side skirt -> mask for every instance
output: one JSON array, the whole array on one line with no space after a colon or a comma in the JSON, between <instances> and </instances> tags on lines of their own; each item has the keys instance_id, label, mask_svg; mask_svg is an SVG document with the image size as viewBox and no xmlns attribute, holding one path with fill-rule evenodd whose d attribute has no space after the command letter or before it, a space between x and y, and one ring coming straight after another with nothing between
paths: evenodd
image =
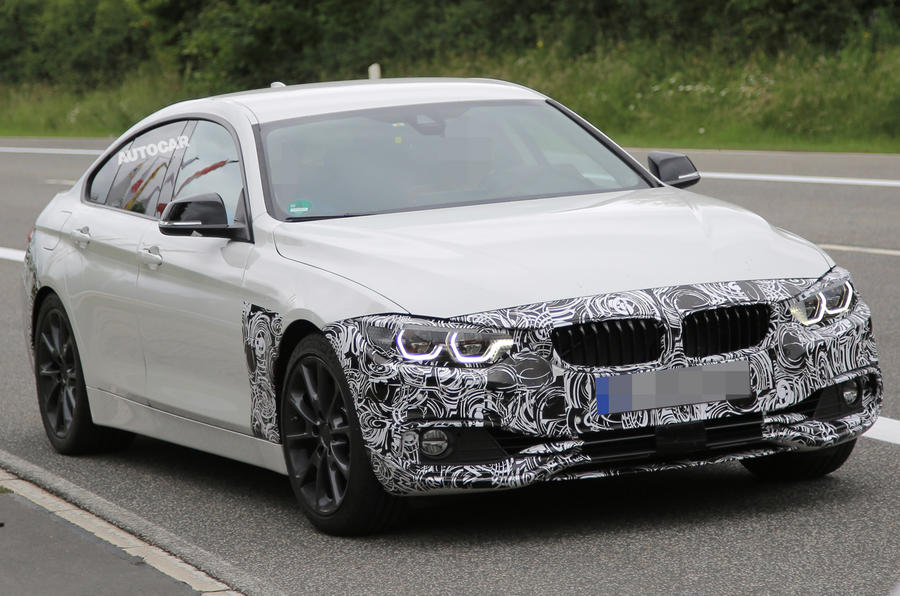
<instances>
[{"instance_id":1,"label":"side skirt","mask_svg":"<svg viewBox=\"0 0 900 596\"><path fill-rule=\"evenodd\" d=\"M101 390L88 388L88 398L94 423L129 431L264 468L282 474L287 475L282 446L272 442L191 420L125 399Z\"/></svg>"}]
</instances>

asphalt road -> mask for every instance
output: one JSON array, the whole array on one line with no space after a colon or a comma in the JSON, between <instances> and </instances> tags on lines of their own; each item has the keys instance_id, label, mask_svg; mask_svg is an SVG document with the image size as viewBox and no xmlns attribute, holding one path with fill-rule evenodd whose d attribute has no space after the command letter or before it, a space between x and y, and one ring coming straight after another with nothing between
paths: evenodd
<instances>
[{"instance_id":1,"label":"asphalt road","mask_svg":"<svg viewBox=\"0 0 900 596\"><path fill-rule=\"evenodd\" d=\"M297 510L286 479L267 471L141 437L129 451L115 455L72 458L54 454L44 436L25 353L19 300L21 265L0 259L0 448L46 469L134 513L233 565L241 573L221 579L241 589L240 578L256 577L267 592L314 593L826 593L887 594L900 582L900 445L864 438L847 464L831 477L807 483L769 484L757 482L737 464L588 482L551 484L520 491L415 500L406 524L391 533L367 539L336 539L316 533ZM900 250L900 190L895 188L709 180L691 190L737 203L817 243ZM22 248L32 220L52 195L78 176L93 159L82 155L0 154L0 247ZM900 419L900 316L896 308L900 291L900 255L832 251L835 260L852 271L859 289L873 310L887 394L884 415ZM900 179L900 156L874 156L693 151L691 155L700 170ZM0 140L1 146L103 147L103 140Z\"/></svg>"},{"instance_id":2,"label":"asphalt road","mask_svg":"<svg viewBox=\"0 0 900 596\"><path fill-rule=\"evenodd\" d=\"M143 596L162 595L190 595L196 593L187 586L161 573L117 547L102 541L83 529L74 525L17 495L0 493L0 519L5 522L0 531L0 588L4 594L139 594Z\"/></svg>"}]
</instances>

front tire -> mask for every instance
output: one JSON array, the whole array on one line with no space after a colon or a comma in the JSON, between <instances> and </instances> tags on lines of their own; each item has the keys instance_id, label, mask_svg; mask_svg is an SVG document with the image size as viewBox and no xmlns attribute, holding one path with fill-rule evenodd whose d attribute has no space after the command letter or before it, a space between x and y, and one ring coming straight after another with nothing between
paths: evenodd
<instances>
[{"instance_id":1,"label":"front tire","mask_svg":"<svg viewBox=\"0 0 900 596\"><path fill-rule=\"evenodd\" d=\"M43 302L38 313L34 335L35 375L39 408L46 434L53 448L59 453L69 455L123 449L133 440L133 434L115 429L96 426L92 420L77 344L68 318L61 302L56 295L49 295Z\"/></svg>"},{"instance_id":2,"label":"front tire","mask_svg":"<svg viewBox=\"0 0 900 596\"><path fill-rule=\"evenodd\" d=\"M383 530L395 520L400 510L400 500L386 493L374 475L362 439L349 388L341 366L327 340L319 334L305 337L295 348L288 363L281 394L281 437L289 478L296 497L308 518L320 530L331 535L363 535Z\"/></svg>"},{"instance_id":3,"label":"front tire","mask_svg":"<svg viewBox=\"0 0 900 596\"><path fill-rule=\"evenodd\" d=\"M842 466L849 457L856 443L856 439L841 444L813 451L793 452L780 453L741 461L745 468L758 477L765 480L780 481L813 479L832 473Z\"/></svg>"}]
</instances>

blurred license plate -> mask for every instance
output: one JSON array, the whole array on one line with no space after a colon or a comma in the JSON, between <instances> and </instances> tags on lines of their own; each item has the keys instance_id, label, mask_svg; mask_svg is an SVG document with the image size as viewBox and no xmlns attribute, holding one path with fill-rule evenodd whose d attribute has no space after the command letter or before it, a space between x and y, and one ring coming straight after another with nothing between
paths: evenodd
<instances>
[{"instance_id":1,"label":"blurred license plate","mask_svg":"<svg viewBox=\"0 0 900 596\"><path fill-rule=\"evenodd\" d=\"M749 361L743 360L699 366L595 378L595 389L598 414L607 414L639 410L652 409L725 400L746 398L751 395Z\"/></svg>"}]
</instances>

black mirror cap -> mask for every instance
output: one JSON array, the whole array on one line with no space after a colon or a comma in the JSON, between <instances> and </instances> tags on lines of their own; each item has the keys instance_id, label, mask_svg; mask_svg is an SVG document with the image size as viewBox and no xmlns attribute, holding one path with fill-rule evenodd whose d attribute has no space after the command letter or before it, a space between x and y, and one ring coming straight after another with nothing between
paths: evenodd
<instances>
[{"instance_id":1,"label":"black mirror cap","mask_svg":"<svg viewBox=\"0 0 900 596\"><path fill-rule=\"evenodd\" d=\"M162 214L159 223L160 232L165 235L176 236L188 236L196 234L209 237L234 238L240 235L239 231L244 229L243 226L229 226L226 208L220 195L216 193L207 193L173 200L167 205Z\"/></svg>"},{"instance_id":2,"label":"black mirror cap","mask_svg":"<svg viewBox=\"0 0 900 596\"><path fill-rule=\"evenodd\" d=\"M653 151L648 156L648 163L651 173L664 183L680 188L684 188L697 183L701 177L695 166L686 155L678 153L659 151Z\"/></svg>"}]
</instances>

